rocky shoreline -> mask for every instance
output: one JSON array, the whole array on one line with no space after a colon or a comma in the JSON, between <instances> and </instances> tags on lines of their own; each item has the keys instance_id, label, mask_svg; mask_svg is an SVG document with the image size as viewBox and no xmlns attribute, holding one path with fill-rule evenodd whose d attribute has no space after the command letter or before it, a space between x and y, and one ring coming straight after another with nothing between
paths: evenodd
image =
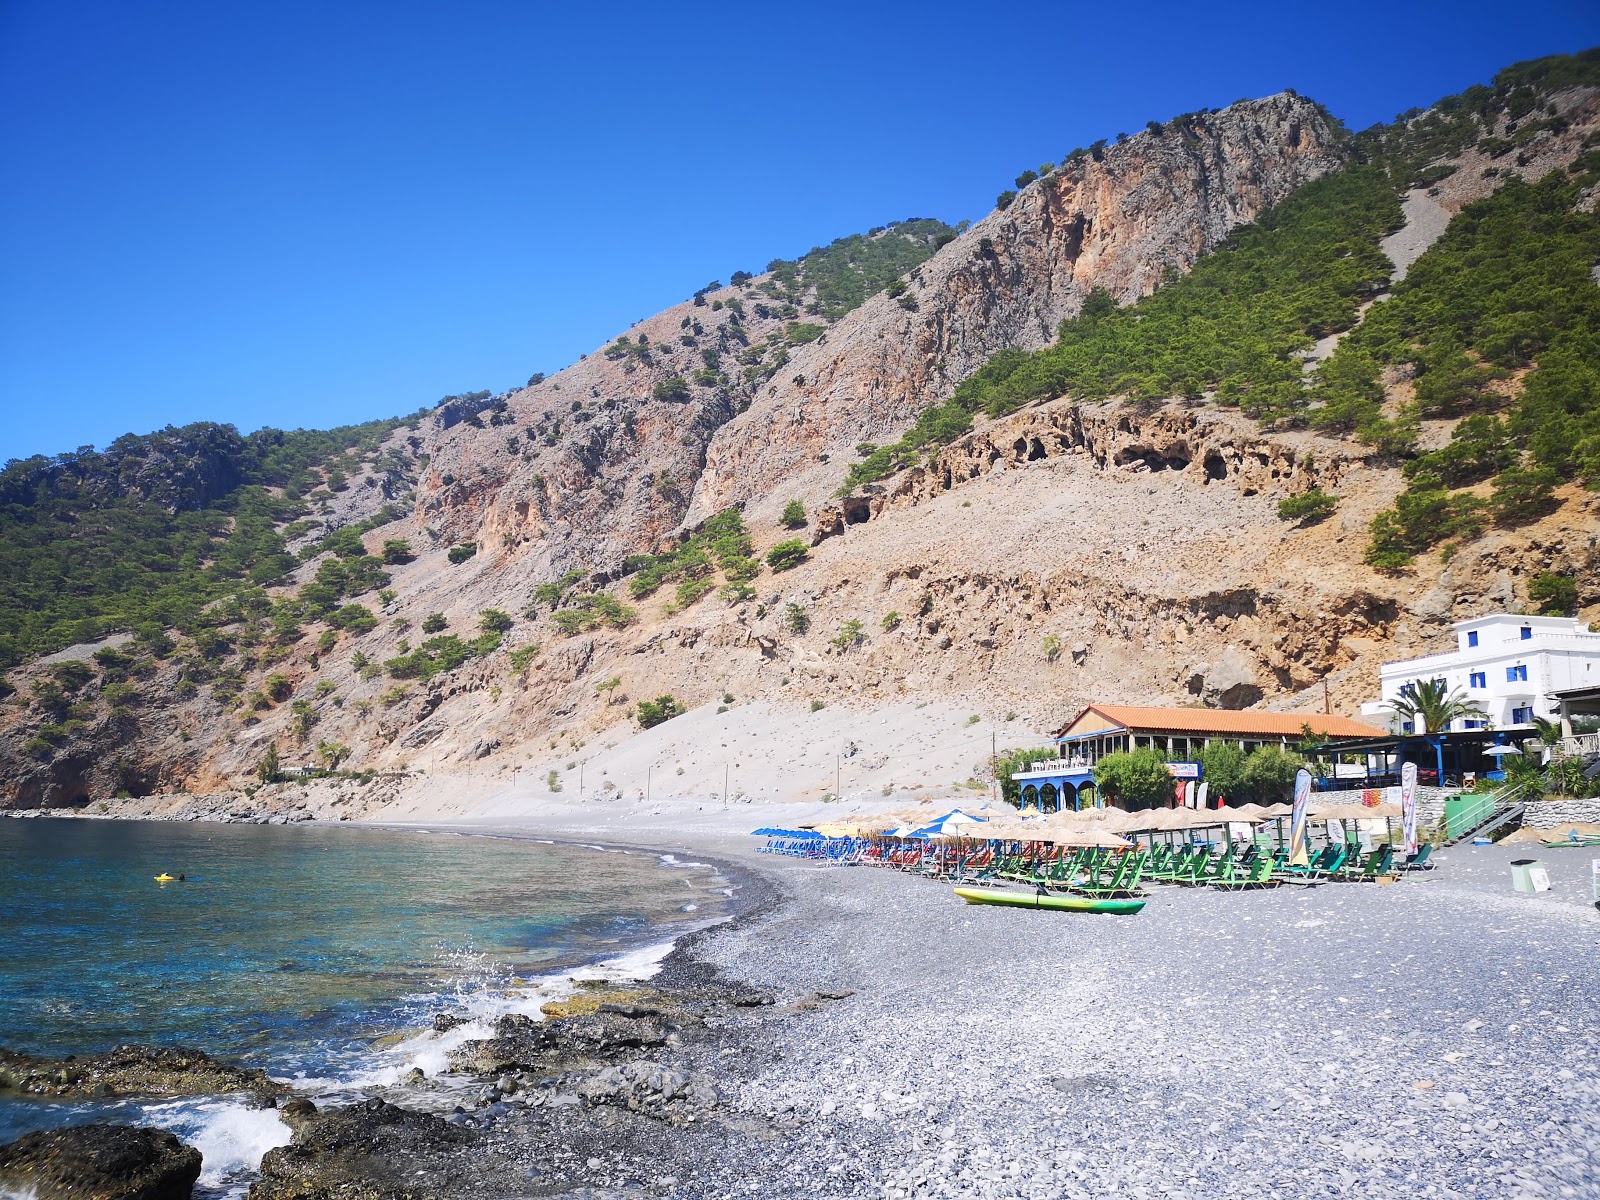
<instances>
[{"instance_id":1,"label":"rocky shoreline","mask_svg":"<svg viewBox=\"0 0 1600 1200\"><path fill-rule=\"evenodd\" d=\"M1441 854L1439 870L1388 889L1350 885L1239 894L1158 887L1138 918L1077 917L964 907L935 882L899 873L737 855L742 900L734 920L684 937L653 978L581 985L538 1021L511 1015L453 1051L450 1072L410 1078L344 1103L279 1102L293 1142L266 1154L251 1200L496 1200L513 1196L814 1197L1191 1200L1214 1197L1550 1197L1600 1194L1600 966L1600 920L1588 902L1587 859L1551 862L1552 891L1533 898L1510 892L1508 869L1519 848L1483 847ZM439 1038L459 1036L461 1012L435 1016Z\"/></svg>"},{"instance_id":2,"label":"rocky shoreline","mask_svg":"<svg viewBox=\"0 0 1600 1200\"><path fill-rule=\"evenodd\" d=\"M467 1040L449 1054L449 1069L431 1078L419 1069L353 1103L320 1104L258 1069L228 1063L192 1048L120 1046L102 1053L47 1059L0 1049L0 1095L40 1102L233 1095L253 1107L276 1108L294 1140L266 1154L248 1194L254 1200L316 1200L323 1197L399 1200L562 1194L570 1189L693 1175L700 1158L746 1132L720 1089L748 1059L731 1038L759 1012L761 1021L827 1002L822 995L791 1004L723 976L696 952L713 933L760 919L782 901L768 876L719 861L718 871L738 884L728 922L682 935L648 980L575 979L571 996L543 1005L543 1020L512 1012L497 1019L488 1038ZM191 1196L200 1155L164 1132L137 1126L95 1124L28 1134L0 1150L0 1197L10 1188L40 1200L91 1196L98 1200L156 1200ZM466 1011L441 1010L433 1018L434 1034L447 1034L470 1021Z\"/></svg>"}]
</instances>

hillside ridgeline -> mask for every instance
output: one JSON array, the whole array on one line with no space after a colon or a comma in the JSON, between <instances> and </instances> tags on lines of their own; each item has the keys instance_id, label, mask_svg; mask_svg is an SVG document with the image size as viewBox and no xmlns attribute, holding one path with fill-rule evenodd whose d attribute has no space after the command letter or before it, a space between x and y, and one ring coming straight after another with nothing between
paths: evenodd
<instances>
[{"instance_id":1,"label":"hillside ridgeline","mask_svg":"<svg viewBox=\"0 0 1600 1200\"><path fill-rule=\"evenodd\" d=\"M0 804L26 808L177 791L230 794L234 813L306 804L297 786L273 781L287 764L327 768L331 812L371 812L426 769L563 776L576 758L601 758L632 730L716 705L732 731L752 700L787 723L830 706L968 708L1018 732L1047 729L1087 698L1320 710L1323 682L1340 712L1372 697L1379 660L1436 646L1450 619L1503 606L1586 612L1600 600L1593 477L1596 382L1600 57L1590 54L1511 67L1488 86L1352 137L1313 103L1290 93L1187 116L1070 155L969 229L910 219L708 287L525 390L453 397L428 414L286 445L284 462L225 428L168 431L134 454L62 456L7 468L5 552L22 554L7 621L10 702L0 709ZM102 509L110 535L79 563L66 562L66 535ZM907 788L921 779L869 745L871 788ZM124 602L104 569L113 550L138 567ZM815 796L832 784L796 768L789 791ZM690 762L656 787L708 788ZM118 630L110 643L33 656ZM149 556L129 542L143 528L162 550Z\"/></svg>"}]
</instances>

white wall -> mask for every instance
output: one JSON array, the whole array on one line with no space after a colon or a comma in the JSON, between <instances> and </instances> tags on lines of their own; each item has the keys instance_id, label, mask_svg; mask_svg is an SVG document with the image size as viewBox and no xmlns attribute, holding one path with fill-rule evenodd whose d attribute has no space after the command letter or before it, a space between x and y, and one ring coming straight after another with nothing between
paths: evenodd
<instances>
[{"instance_id":1,"label":"white wall","mask_svg":"<svg viewBox=\"0 0 1600 1200\"><path fill-rule=\"evenodd\" d=\"M1458 648L1455 652L1384 664L1380 669L1381 702L1363 705L1363 714L1381 720L1408 683L1442 678L1452 693L1458 689L1485 708L1490 727L1501 729L1532 726L1529 718L1518 719L1518 710L1531 709L1534 716L1554 720L1557 706L1546 697L1550 691L1600 685L1600 633L1590 633L1584 624L1570 619L1499 614L1456 625ZM1526 667L1526 680L1508 680L1507 668ZM1483 675L1483 686L1474 686L1472 675ZM1477 633L1477 647L1467 645L1473 632ZM1456 721L1451 729L1466 729L1464 721ZM1525 626L1532 636L1521 636Z\"/></svg>"}]
</instances>

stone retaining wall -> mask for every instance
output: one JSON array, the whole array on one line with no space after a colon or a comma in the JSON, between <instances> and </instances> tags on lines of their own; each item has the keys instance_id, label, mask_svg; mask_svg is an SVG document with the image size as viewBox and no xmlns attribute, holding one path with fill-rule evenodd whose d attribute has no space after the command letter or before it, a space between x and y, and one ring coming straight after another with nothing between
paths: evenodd
<instances>
[{"instance_id":1,"label":"stone retaining wall","mask_svg":"<svg viewBox=\"0 0 1600 1200\"><path fill-rule=\"evenodd\" d=\"M1459 789L1419 785L1417 789L1418 819L1419 827L1443 822L1444 800L1459 794ZM1313 793L1312 805L1361 804L1365 793L1358 789ZM1380 790L1382 802L1398 806L1400 802L1400 786L1392 786Z\"/></svg>"},{"instance_id":2,"label":"stone retaining wall","mask_svg":"<svg viewBox=\"0 0 1600 1200\"><path fill-rule=\"evenodd\" d=\"M1575 823L1600 824L1600 797L1584 799L1545 799L1527 803L1521 823L1525 827L1535 829L1556 829Z\"/></svg>"}]
</instances>

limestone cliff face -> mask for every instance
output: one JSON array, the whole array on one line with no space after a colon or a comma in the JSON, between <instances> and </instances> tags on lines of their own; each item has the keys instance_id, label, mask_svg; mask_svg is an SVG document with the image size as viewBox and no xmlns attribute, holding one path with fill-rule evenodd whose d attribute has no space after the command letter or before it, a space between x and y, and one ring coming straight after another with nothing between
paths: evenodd
<instances>
[{"instance_id":1,"label":"limestone cliff face","mask_svg":"<svg viewBox=\"0 0 1600 1200\"><path fill-rule=\"evenodd\" d=\"M1104 288L1123 304L1150 293L1168 270L1184 271L1236 226L1250 221L1298 187L1337 168L1342 159L1320 108L1288 93L1239 104L1127 139L1024 188L1010 206L987 217L913 273L905 297L877 296L844 319L821 341L801 351L746 411L721 428L711 442L688 515L693 521L734 503L780 503L791 493L819 497L836 485L842 469L821 465L821 455L835 459L862 440L887 441L1002 348L1040 349L1054 340L1059 322L1076 314L1091 289ZM781 480L789 490L780 498L771 494Z\"/></svg>"}]
</instances>

